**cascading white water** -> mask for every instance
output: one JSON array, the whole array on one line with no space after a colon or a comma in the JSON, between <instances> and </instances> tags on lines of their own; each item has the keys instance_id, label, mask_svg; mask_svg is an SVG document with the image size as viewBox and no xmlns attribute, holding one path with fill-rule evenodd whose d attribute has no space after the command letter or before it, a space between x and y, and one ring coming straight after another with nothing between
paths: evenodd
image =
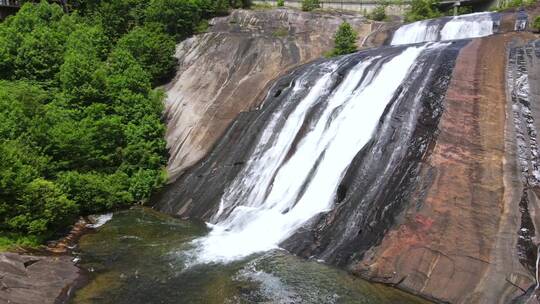
<instances>
[{"instance_id":1,"label":"cascading white water","mask_svg":"<svg viewBox=\"0 0 540 304\"><path fill-rule=\"evenodd\" d=\"M487 36L493 34L494 21L492 20L491 13L475 13L477 14L472 14L453 17L450 21L447 22L441 31L440 41L480 37Z\"/></svg>"},{"instance_id":2,"label":"cascading white water","mask_svg":"<svg viewBox=\"0 0 540 304\"><path fill-rule=\"evenodd\" d=\"M431 41L437 41L439 38L440 24L431 22L429 19L425 21L420 21L406 24L397 29L394 34L392 40L391 45L399 45L417 43Z\"/></svg>"},{"instance_id":3,"label":"cascading white water","mask_svg":"<svg viewBox=\"0 0 540 304\"><path fill-rule=\"evenodd\" d=\"M374 57L366 59L352 68L336 88L338 62L323 64L324 71L311 88L306 88L307 79L299 77L290 95L294 95L306 89L310 92L300 100L287 116L283 107L275 112L267 124L249 161L231 184L222 198L218 212L213 218L212 231L206 236L194 241L195 248L193 254L196 263L227 262L258 252L274 249L304 224L316 215L332 208L333 200L337 187L347 168L355 156L370 139L384 110L400 85L406 78L418 57L425 50L439 45L419 45L406 48L403 52L391 58ZM319 117L308 126L307 131L303 128L308 112L318 105L324 108ZM292 149L295 139L302 136L296 147Z\"/></svg>"},{"instance_id":4,"label":"cascading white water","mask_svg":"<svg viewBox=\"0 0 540 304\"><path fill-rule=\"evenodd\" d=\"M438 41L444 41L487 36L493 34L493 29L496 24L492 17L492 13L476 13L452 17L444 25L440 22L444 19L419 21L401 26L394 34L391 43L393 45L399 45L423 42Z\"/></svg>"}]
</instances>

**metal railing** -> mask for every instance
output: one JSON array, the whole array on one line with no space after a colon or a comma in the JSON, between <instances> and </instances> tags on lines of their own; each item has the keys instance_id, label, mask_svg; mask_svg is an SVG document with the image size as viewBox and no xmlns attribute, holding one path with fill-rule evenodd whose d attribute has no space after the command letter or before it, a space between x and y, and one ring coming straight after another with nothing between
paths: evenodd
<instances>
[{"instance_id":1,"label":"metal railing","mask_svg":"<svg viewBox=\"0 0 540 304\"><path fill-rule=\"evenodd\" d=\"M0 7L12 7L16 8L21 6L21 2L18 0L0 0Z\"/></svg>"}]
</instances>

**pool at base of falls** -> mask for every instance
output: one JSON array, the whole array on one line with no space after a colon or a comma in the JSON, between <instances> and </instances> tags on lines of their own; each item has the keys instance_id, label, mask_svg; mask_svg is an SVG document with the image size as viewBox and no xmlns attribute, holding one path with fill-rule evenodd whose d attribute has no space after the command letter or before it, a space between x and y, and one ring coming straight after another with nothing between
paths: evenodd
<instances>
[{"instance_id":1,"label":"pool at base of falls","mask_svg":"<svg viewBox=\"0 0 540 304\"><path fill-rule=\"evenodd\" d=\"M177 219L143 208L135 208L115 213L112 219L94 232L82 237L77 254L80 266L88 270L88 283L75 293L70 303L112 303L116 304L179 303L200 304L227 303L425 303L425 301L390 287L365 281L340 270L315 261L301 259L280 250L254 255L229 264L201 264L186 268L186 257L183 253L190 246L190 241L207 233L205 224Z\"/></svg>"}]
</instances>

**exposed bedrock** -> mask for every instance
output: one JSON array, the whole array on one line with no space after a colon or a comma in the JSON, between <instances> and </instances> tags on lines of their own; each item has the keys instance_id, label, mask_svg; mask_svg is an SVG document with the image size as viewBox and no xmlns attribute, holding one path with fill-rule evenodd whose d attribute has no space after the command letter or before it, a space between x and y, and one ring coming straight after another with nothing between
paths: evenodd
<instances>
[{"instance_id":1,"label":"exposed bedrock","mask_svg":"<svg viewBox=\"0 0 540 304\"><path fill-rule=\"evenodd\" d=\"M522 72L520 80L511 78L520 67L512 63L516 55L510 51L508 99L506 93L506 74L507 48L510 43L521 44L527 35L506 34L475 40L460 52L444 104L444 109L439 126L439 134L432 151L426 159L418 175L418 184L397 224L386 233L381 243L364 254L360 262L353 266L354 271L370 279L395 284L402 288L434 299L456 303L506 303L534 285L536 249L531 240L538 219L538 206L535 188L528 181L537 163L536 134L529 129L536 124L538 98L526 109L515 104L515 90L528 76ZM531 79L538 79L538 59L529 48L530 58L522 61L529 66ZM535 92L530 98L539 97Z\"/></svg>"},{"instance_id":2,"label":"exposed bedrock","mask_svg":"<svg viewBox=\"0 0 540 304\"><path fill-rule=\"evenodd\" d=\"M529 32L508 32L520 24L513 15L484 15L486 23L497 22L497 35L449 42L381 47L334 59L321 59L296 68L269 85L270 74L262 74L266 64L294 67L307 56L292 63L286 56L272 57L273 51L263 56L262 44L279 45L278 50L291 56L289 42L298 47L300 36L294 35L286 41L267 36L269 32L253 23L217 20L212 33L198 37L183 45L194 54L179 49L180 61L200 60L206 71L211 67L231 67L224 70L232 82L218 72L201 76L210 78L210 85L197 76L197 64L192 63L168 89L193 95L189 98L178 95L178 104L169 99L168 111L172 127L169 136L178 131L181 139L172 154L178 161L171 170L187 171L156 198L156 208L182 217L194 217L222 225L223 231L240 230L262 209L275 208L268 199L285 177L279 171L302 150L322 116L328 120L324 129L330 130L346 105L338 106L328 119L322 114L361 61L370 64L348 96L369 87L386 64L403 55L407 49L424 48L393 93L368 142L354 151L356 155L338 178L331 205L279 241L280 246L296 254L344 267L367 279L386 283L439 302L462 303L504 303L534 299L535 294L540 222L540 167L538 135L540 108L540 42ZM293 194L300 202L303 195L311 192L310 183L327 156L325 150L314 158ZM292 118L301 122L289 135L290 142L276 146L282 152L267 157L265 152L273 148ZM319 80L328 76L325 86L312 105L298 116L297 110L315 89L322 89ZM215 65L200 48L223 51L222 44L232 55L228 58L218 56ZM294 201L278 212L276 218L294 211L297 206ZM491 35L491 28L471 31L483 36ZM296 184L298 178L293 171L285 171ZM363 126L359 124L343 132L354 132ZM433 39L442 39L441 26ZM395 71L402 69L400 58L395 65ZM238 51L247 40L251 47ZM195 152L193 160L181 155ZM245 220L235 227L237 217ZM303 14L294 11L287 18ZM377 99L374 95L364 98L369 101ZM282 71L275 69L272 78ZM432 34L423 30L424 38ZM253 45L259 52L251 54ZM234 16L246 14L239 10ZM190 85L182 90L184 81Z\"/></svg>"},{"instance_id":3,"label":"exposed bedrock","mask_svg":"<svg viewBox=\"0 0 540 304\"><path fill-rule=\"evenodd\" d=\"M333 35L342 21L348 21L359 33L359 45L372 29L372 24L357 15L301 12L289 9L276 9L260 11L235 10L230 16L212 19L209 33L198 35L179 44L176 55L179 61L177 74L174 80L165 87L168 97L166 104L166 115L168 123L167 139L170 155L168 170L172 180L207 154L216 141L240 112L255 109L263 98L269 84L274 79L293 67L318 58L333 47Z\"/></svg>"}]
</instances>

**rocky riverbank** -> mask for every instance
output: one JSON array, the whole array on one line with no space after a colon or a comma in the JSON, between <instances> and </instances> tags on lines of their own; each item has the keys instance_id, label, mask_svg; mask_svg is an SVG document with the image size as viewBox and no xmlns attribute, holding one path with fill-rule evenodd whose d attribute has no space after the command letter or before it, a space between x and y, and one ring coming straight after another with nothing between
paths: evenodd
<instances>
[{"instance_id":1,"label":"rocky riverbank","mask_svg":"<svg viewBox=\"0 0 540 304\"><path fill-rule=\"evenodd\" d=\"M81 271L75 264L72 257L67 255L55 256L36 256L5 252L0 254L0 303L19 304L32 304L63 303L70 295L81 278Z\"/></svg>"},{"instance_id":2,"label":"rocky riverbank","mask_svg":"<svg viewBox=\"0 0 540 304\"><path fill-rule=\"evenodd\" d=\"M60 239L50 242L45 246L35 249L16 248L15 252L0 252L0 303L19 304L32 304L65 303L72 295L73 290L85 281L85 271L77 266L77 259L71 255L72 250L76 248L78 240L86 233L90 232L106 222L112 216L111 215L92 216L81 218L75 223L69 233Z\"/></svg>"}]
</instances>

